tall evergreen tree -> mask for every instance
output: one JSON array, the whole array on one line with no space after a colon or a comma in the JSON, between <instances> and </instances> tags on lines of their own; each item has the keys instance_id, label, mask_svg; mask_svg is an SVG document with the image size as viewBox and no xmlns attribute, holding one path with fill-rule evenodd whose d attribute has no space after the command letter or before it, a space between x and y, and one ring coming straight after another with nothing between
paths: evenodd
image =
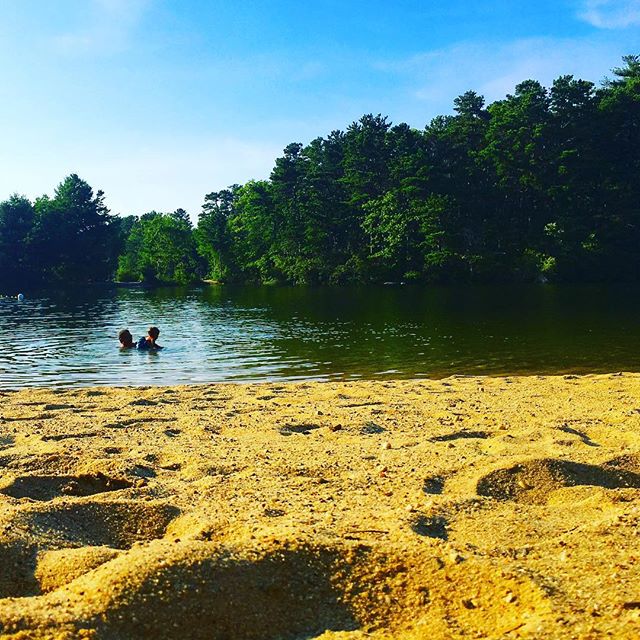
<instances>
[{"instance_id":1,"label":"tall evergreen tree","mask_svg":"<svg viewBox=\"0 0 640 640\"><path fill-rule=\"evenodd\" d=\"M25 285L33 282L37 273L37 266L34 262L34 257L31 245L35 214L32 204L26 197L13 195L6 201L0 203L0 289L10 293L14 293Z\"/></svg>"},{"instance_id":2,"label":"tall evergreen tree","mask_svg":"<svg viewBox=\"0 0 640 640\"><path fill-rule=\"evenodd\" d=\"M104 203L104 193L100 190L94 195L93 189L76 174L71 174L57 187L53 198L44 196L36 200L35 207L36 216L33 237L33 249L37 252L44 279L64 282L101 281L109 279L112 274L117 244L109 213Z\"/></svg>"}]
</instances>

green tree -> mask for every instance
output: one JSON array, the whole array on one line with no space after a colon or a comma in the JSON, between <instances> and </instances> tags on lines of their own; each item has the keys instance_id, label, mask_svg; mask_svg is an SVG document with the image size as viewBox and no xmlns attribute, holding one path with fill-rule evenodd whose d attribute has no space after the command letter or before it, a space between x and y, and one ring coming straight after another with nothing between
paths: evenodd
<instances>
[{"instance_id":1,"label":"green tree","mask_svg":"<svg viewBox=\"0 0 640 640\"><path fill-rule=\"evenodd\" d=\"M528 80L516 86L515 94L493 104L489 108L490 120L487 128L486 145L482 152L483 157L495 171L498 196L496 200L496 221L500 229L497 250L504 254L504 260L515 274L528 260L527 250L531 245L538 246L543 235L544 226L550 221L550 205L548 194L553 157L550 151L550 99L547 91L538 81Z\"/></svg>"},{"instance_id":2,"label":"green tree","mask_svg":"<svg viewBox=\"0 0 640 640\"><path fill-rule=\"evenodd\" d=\"M228 226L234 211L234 203L239 186L234 185L228 189L207 194L199 217L195 236L198 253L205 259L207 266L206 272L207 277L218 280L226 280L232 277L235 266L231 251L231 238Z\"/></svg>"},{"instance_id":3,"label":"green tree","mask_svg":"<svg viewBox=\"0 0 640 640\"><path fill-rule=\"evenodd\" d=\"M104 203L104 194L101 190L95 194L87 182L72 173L57 187L53 199L46 196L37 199L35 205L35 222L33 238L33 250L38 256L41 269L41 278L50 281L73 282L104 281L112 278L117 254L117 235L107 208Z\"/></svg>"},{"instance_id":4,"label":"green tree","mask_svg":"<svg viewBox=\"0 0 640 640\"><path fill-rule=\"evenodd\" d=\"M200 262L197 252L192 226L189 219L181 209L171 214L153 212L143 215L132 228L126 246L126 252L120 257L117 280L138 280L153 283L171 283L186 284L200 278Z\"/></svg>"},{"instance_id":5,"label":"green tree","mask_svg":"<svg viewBox=\"0 0 640 640\"><path fill-rule=\"evenodd\" d=\"M16 195L0 205L0 287L14 289L22 282L83 282L110 279L118 256L118 279L187 283L205 275L221 280L302 283L335 283L395 280L439 281L522 281L543 278L567 281L640 280L640 55L629 55L601 86L568 75L557 78L549 90L533 79L518 84L513 94L487 106L483 97L470 90L454 100L452 115L435 117L422 131L369 113L343 131L334 131L307 144L291 143L276 160L270 178L207 194L195 231L185 210L113 219L104 205L104 196L74 174L63 180L52 197L44 196L32 203Z\"/></svg>"},{"instance_id":6,"label":"green tree","mask_svg":"<svg viewBox=\"0 0 640 640\"><path fill-rule=\"evenodd\" d=\"M587 249L593 229L593 213L600 207L601 193L602 162L596 150L598 133L601 126L594 83L575 79L571 76L563 76L555 80L549 94L551 118L549 132L549 147L552 160L550 167L548 193L552 203L550 213L544 227L544 236L540 248L543 259L550 268L548 276L565 279L580 279L580 270L588 263Z\"/></svg>"},{"instance_id":7,"label":"green tree","mask_svg":"<svg viewBox=\"0 0 640 640\"><path fill-rule=\"evenodd\" d=\"M598 209L594 213L594 223L590 243L595 262L593 269L599 269L604 279L627 280L638 280L640 276L640 256L637 249L640 238L640 137L640 55L624 56L625 66L613 70L615 79L606 84L600 93L599 111L601 116L600 131L596 153L602 164L602 174L599 188L601 196Z\"/></svg>"},{"instance_id":8,"label":"green tree","mask_svg":"<svg viewBox=\"0 0 640 640\"><path fill-rule=\"evenodd\" d=\"M19 289L33 281L35 277L31 241L35 218L35 213L31 202L25 197L14 194L7 200L0 203L0 290L10 293L14 293Z\"/></svg>"},{"instance_id":9,"label":"green tree","mask_svg":"<svg viewBox=\"0 0 640 640\"><path fill-rule=\"evenodd\" d=\"M235 213L229 220L228 227L231 239L233 259L235 266L234 278L250 281L273 282L284 278L276 266L276 262L278 222L276 218L272 187L270 181L250 181L236 191Z\"/></svg>"}]
</instances>

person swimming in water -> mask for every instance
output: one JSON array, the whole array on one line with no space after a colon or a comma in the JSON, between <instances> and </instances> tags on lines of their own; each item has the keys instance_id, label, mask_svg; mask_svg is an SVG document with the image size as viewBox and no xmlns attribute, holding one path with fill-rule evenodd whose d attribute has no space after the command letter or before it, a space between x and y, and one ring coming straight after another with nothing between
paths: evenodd
<instances>
[{"instance_id":1,"label":"person swimming in water","mask_svg":"<svg viewBox=\"0 0 640 640\"><path fill-rule=\"evenodd\" d=\"M136 344L134 343L132 335L128 329L123 329L118 333L118 338L120 342L120 349L128 349L135 348Z\"/></svg>"},{"instance_id":2,"label":"person swimming in water","mask_svg":"<svg viewBox=\"0 0 640 640\"><path fill-rule=\"evenodd\" d=\"M156 343L160 333L160 331L156 326L151 326L148 331L147 335L140 338L137 344L138 350L158 350L164 348Z\"/></svg>"}]
</instances>

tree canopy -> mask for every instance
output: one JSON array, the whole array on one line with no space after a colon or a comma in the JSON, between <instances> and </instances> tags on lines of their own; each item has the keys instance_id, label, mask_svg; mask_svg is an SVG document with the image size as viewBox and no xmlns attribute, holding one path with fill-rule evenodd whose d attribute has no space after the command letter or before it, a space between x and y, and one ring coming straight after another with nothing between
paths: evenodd
<instances>
[{"instance_id":1,"label":"tree canopy","mask_svg":"<svg viewBox=\"0 0 640 640\"><path fill-rule=\"evenodd\" d=\"M422 129L391 123L386 116L368 114L342 131L334 131L305 145L297 142L287 145L268 178L207 194L195 229L185 211L122 217L109 215L103 196L74 174L62 181L52 197L42 196L33 203L17 194L0 204L0 288L12 290L24 283L104 281L110 279L185 283L204 278L242 282L327 283L405 281L425 282L638 281L640 275L640 56L630 55L600 85L570 76L559 76L548 89L535 80L525 80L503 99L487 105L483 97L470 91L453 100L453 114L436 117Z\"/></svg>"},{"instance_id":2,"label":"tree canopy","mask_svg":"<svg viewBox=\"0 0 640 640\"><path fill-rule=\"evenodd\" d=\"M343 131L335 131L306 145L295 143L286 146L268 181L251 182L226 192L223 211L218 211L216 235L208 234L210 276L243 281L279 281L292 283L408 281L429 282L638 280L640 269L640 56L628 56L601 86L563 75L548 89L535 80L525 80L503 99L486 106L484 98L470 91L454 99L454 114L433 119L422 131L404 124L394 125L381 115L366 115ZM204 232L212 219L205 209L197 226Z\"/></svg>"}]
</instances>

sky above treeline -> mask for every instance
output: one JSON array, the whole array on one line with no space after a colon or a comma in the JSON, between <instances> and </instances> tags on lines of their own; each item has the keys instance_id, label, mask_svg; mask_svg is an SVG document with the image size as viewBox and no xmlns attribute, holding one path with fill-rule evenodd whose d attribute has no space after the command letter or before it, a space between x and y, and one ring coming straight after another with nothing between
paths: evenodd
<instances>
[{"instance_id":1,"label":"sky above treeline","mask_svg":"<svg viewBox=\"0 0 640 640\"><path fill-rule=\"evenodd\" d=\"M548 85L558 75L567 74L600 82L625 54L640 53L640 0L365 0L101 0L0 0L0 200L16 192L32 198L51 192L66 174L77 173L96 189L103 189L112 213L139 215L149 210L170 211L182 206L196 219L206 193L252 179L266 178L285 145L294 141L306 143L335 129L343 129L366 113L389 115L391 120L422 128L436 115L450 113L454 97L472 88L492 102L513 91L516 83L532 77Z\"/></svg>"}]
</instances>

